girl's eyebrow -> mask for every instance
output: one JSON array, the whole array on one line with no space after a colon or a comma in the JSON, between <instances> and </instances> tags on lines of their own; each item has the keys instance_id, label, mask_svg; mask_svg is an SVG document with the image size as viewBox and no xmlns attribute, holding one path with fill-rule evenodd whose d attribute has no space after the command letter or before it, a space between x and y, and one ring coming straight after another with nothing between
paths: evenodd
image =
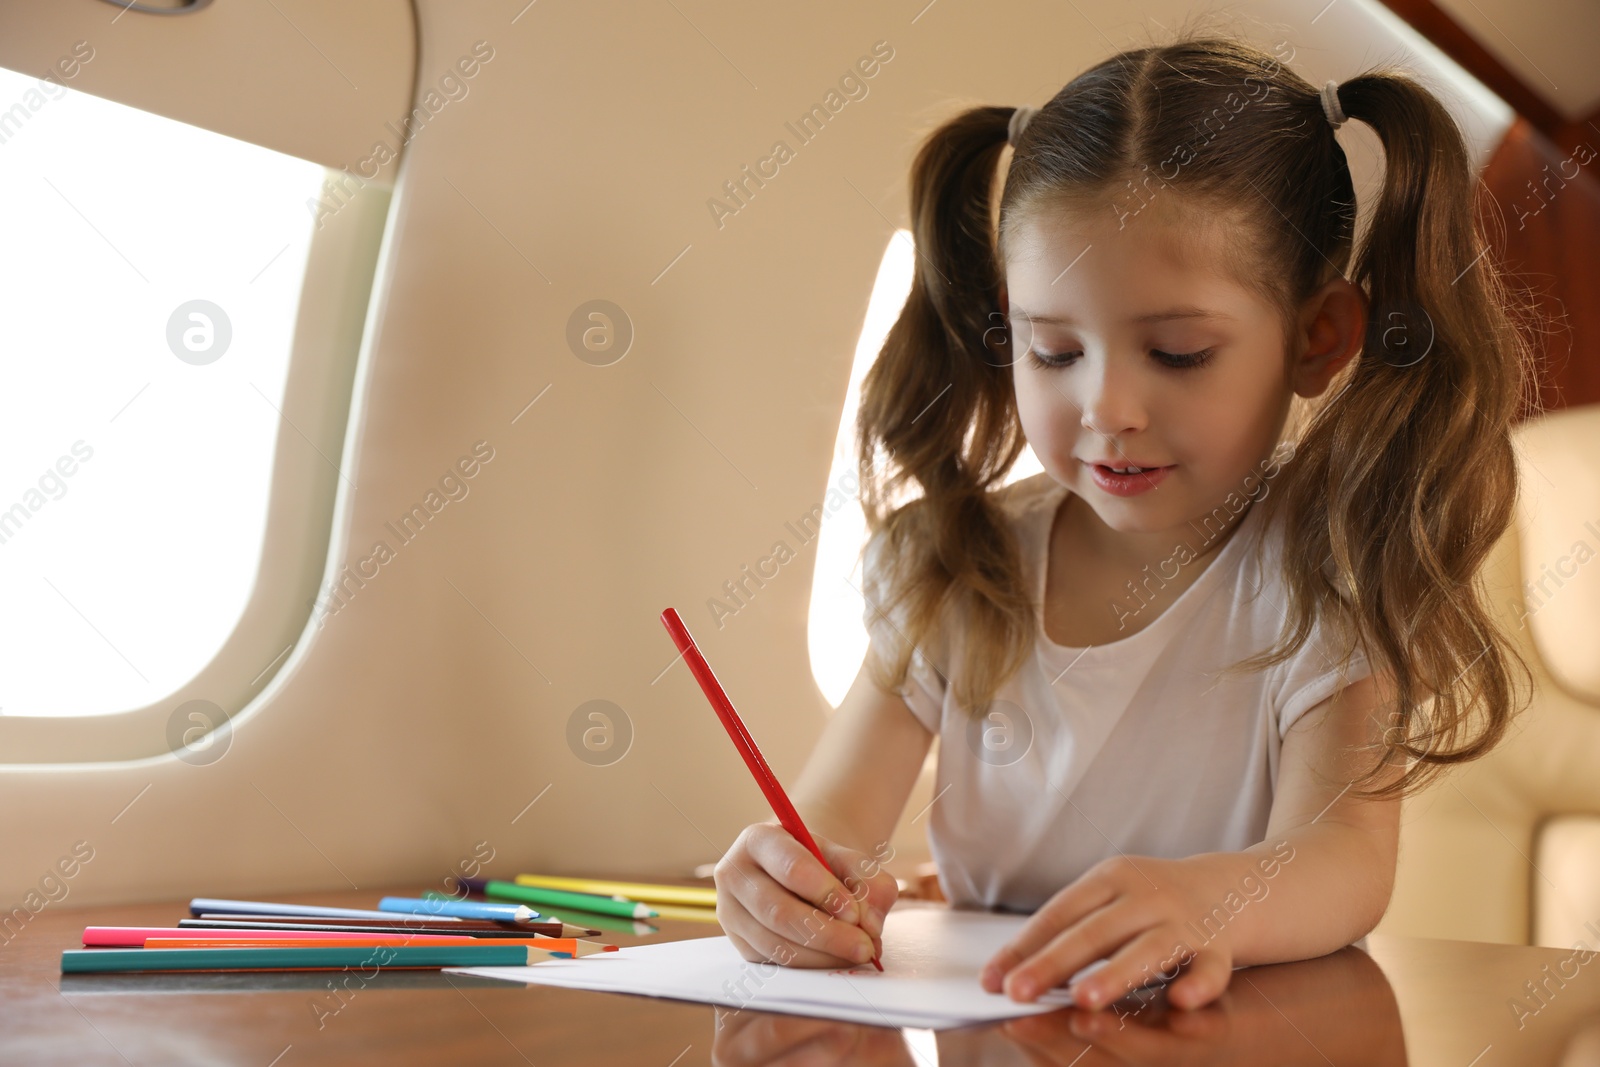
<instances>
[{"instance_id":1,"label":"girl's eyebrow","mask_svg":"<svg viewBox=\"0 0 1600 1067\"><path fill-rule=\"evenodd\" d=\"M1142 324L1182 319L1210 318L1232 320L1234 317L1223 312L1191 306L1184 306L1165 311L1148 313L1135 317L1131 321ZM1031 322L1065 326L1078 325L1071 317L1034 315L1012 304L1012 315L1019 315Z\"/></svg>"}]
</instances>

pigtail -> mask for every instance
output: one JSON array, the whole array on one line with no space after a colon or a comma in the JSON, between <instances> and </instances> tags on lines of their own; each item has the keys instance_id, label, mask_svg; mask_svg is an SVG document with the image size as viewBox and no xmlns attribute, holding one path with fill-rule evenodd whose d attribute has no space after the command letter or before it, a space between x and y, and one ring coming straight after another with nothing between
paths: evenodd
<instances>
[{"instance_id":1,"label":"pigtail","mask_svg":"<svg viewBox=\"0 0 1600 1067\"><path fill-rule=\"evenodd\" d=\"M983 713L994 690L1021 665L1033 643L1032 612L1013 538L988 491L1010 469L1026 443L1016 416L1004 322L999 312L1000 279L992 218L997 172L1013 107L975 107L944 123L925 139L911 170L910 207L917 256L911 293L863 383L857 433L858 468L869 532L884 543L885 580L865 591L872 610L897 618L897 654L887 673L868 655L875 679L886 690L902 689L913 651L920 648L943 674L948 665L929 653L943 609L954 606L986 640L970 646L955 685L959 705ZM895 508L914 482L922 496ZM994 647L1007 653L997 662Z\"/></svg>"},{"instance_id":2,"label":"pigtail","mask_svg":"<svg viewBox=\"0 0 1600 1067\"><path fill-rule=\"evenodd\" d=\"M1406 771L1379 790L1356 789L1354 796L1390 797L1418 789L1450 766L1479 758L1501 740L1516 709L1513 670L1532 682L1526 666L1496 622L1477 577L1484 560L1513 520L1518 488L1511 429L1530 393L1529 349L1510 316L1508 293L1489 256L1473 212L1475 178L1459 128L1436 97L1400 72L1377 69L1343 83L1337 95L1345 114L1373 127L1387 156L1384 185L1350 279L1367 291L1371 303L1364 347L1343 386L1317 413L1301 439L1276 505L1285 519L1285 572L1290 585L1296 646L1321 614L1362 642L1374 668L1392 671L1394 703L1381 762L1355 783L1364 786L1403 761Z\"/></svg>"}]
</instances>

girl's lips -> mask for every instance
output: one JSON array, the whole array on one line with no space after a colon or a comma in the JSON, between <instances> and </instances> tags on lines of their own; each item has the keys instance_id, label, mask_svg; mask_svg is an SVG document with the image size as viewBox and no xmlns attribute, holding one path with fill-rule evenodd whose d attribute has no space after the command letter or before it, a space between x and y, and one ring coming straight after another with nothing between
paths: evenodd
<instances>
[{"instance_id":1,"label":"girl's lips","mask_svg":"<svg viewBox=\"0 0 1600 1067\"><path fill-rule=\"evenodd\" d=\"M1099 488L1115 496L1131 497L1155 488L1174 469L1175 465L1151 468L1132 474L1118 474L1105 464L1089 464L1092 479ZM1127 467L1132 464L1120 464Z\"/></svg>"},{"instance_id":2,"label":"girl's lips","mask_svg":"<svg viewBox=\"0 0 1600 1067\"><path fill-rule=\"evenodd\" d=\"M1079 461L1088 466L1101 466L1111 468L1124 468L1137 467L1149 469L1158 469L1164 465L1139 462L1126 457L1118 456L1115 461Z\"/></svg>"}]
</instances>

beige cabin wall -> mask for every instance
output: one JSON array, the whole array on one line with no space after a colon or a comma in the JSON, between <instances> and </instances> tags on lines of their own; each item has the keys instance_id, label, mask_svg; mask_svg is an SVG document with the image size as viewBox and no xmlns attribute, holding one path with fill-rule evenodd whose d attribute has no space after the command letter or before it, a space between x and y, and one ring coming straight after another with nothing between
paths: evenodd
<instances>
[{"instance_id":1,"label":"beige cabin wall","mask_svg":"<svg viewBox=\"0 0 1600 1067\"><path fill-rule=\"evenodd\" d=\"M452 104L409 145L399 175L344 464L352 481L333 530L335 557L353 565L384 539L396 552L336 615L312 625L268 692L241 715L225 757L198 768L168 757L125 764L11 769L0 774L6 847L0 850L0 909L19 901L80 840L95 854L69 884L76 903L377 886L442 879L487 841L496 854L488 870L681 875L717 857L745 824L770 814L711 710L657 618L677 606L781 779L793 783L829 711L808 667L806 622L815 546L806 549L720 629L705 604L824 497L851 360L879 260L907 213L906 174L922 130L963 103L1037 104L1109 50L1159 38L1189 10L1188 2L1006 5L824 3L774 10L727 3L567 5L418 0L418 84L424 87L481 40L494 50L466 98ZM1296 67L1314 81L1353 74L1388 30L1360 4L1337 5L1311 26L1312 7L1287 2L1243 4L1269 48L1279 31L1300 49ZM606 767L582 763L565 740L572 711L596 697L621 705L635 730L628 755ZM636 329L631 351L614 366L590 366L567 348L573 310L595 298L620 305ZM400 546L387 528L481 440L494 455L414 541ZM816 104L879 41L894 53L813 142L801 146L784 126ZM737 214L717 226L706 203L782 138L796 154ZM260 38L273 63L330 83L318 52L282 35ZM895 838L904 866L924 856L921 821ZM319 122L316 94L285 103L297 126ZM1487 143L1494 118L1462 103ZM233 85L215 73L206 85L223 102ZM926 775L908 817L932 797ZM6 24L16 24L24 4L4 4ZM40 62L54 46L27 38Z\"/></svg>"}]
</instances>

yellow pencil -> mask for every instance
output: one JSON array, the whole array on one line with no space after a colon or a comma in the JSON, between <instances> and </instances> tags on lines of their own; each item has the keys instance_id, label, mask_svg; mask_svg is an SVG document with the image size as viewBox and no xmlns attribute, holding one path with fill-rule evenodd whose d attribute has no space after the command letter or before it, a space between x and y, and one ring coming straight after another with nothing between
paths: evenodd
<instances>
[{"instance_id":1,"label":"yellow pencil","mask_svg":"<svg viewBox=\"0 0 1600 1067\"><path fill-rule=\"evenodd\" d=\"M655 903L651 906L657 910L657 919L688 921L717 924L717 920L714 908Z\"/></svg>"},{"instance_id":2,"label":"yellow pencil","mask_svg":"<svg viewBox=\"0 0 1600 1067\"><path fill-rule=\"evenodd\" d=\"M515 877L516 884L609 896L619 896L651 904L672 904L696 907L714 908L716 904L716 891L714 887L691 887L580 878L521 874Z\"/></svg>"}]
</instances>

